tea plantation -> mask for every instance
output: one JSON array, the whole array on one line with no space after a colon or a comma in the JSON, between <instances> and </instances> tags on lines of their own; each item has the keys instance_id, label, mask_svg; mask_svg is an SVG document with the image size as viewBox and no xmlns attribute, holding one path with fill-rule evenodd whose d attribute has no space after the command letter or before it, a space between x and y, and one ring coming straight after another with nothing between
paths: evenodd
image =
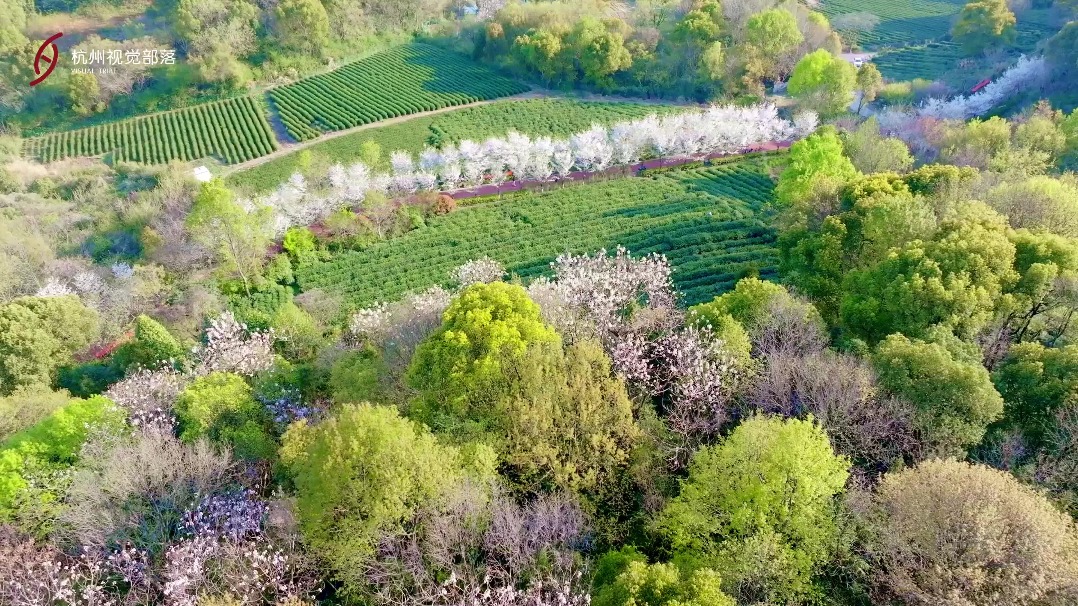
<instances>
[{"instance_id":1,"label":"tea plantation","mask_svg":"<svg viewBox=\"0 0 1078 606\"><path fill-rule=\"evenodd\" d=\"M583 253L623 245L634 254L665 253L675 268L674 280L688 305L702 301L724 291L747 272L773 276L777 260L773 232L762 213L773 192L769 168L781 158L769 156L643 177L634 177L567 185L540 192L520 192L482 202L434 219L425 226L364 250L341 253L331 260L301 267L297 276L304 291L317 288L341 294L352 309L446 282L450 271L466 261L486 255L503 263L509 272L527 279L545 273L556 256L565 252Z\"/></svg>"}]
</instances>

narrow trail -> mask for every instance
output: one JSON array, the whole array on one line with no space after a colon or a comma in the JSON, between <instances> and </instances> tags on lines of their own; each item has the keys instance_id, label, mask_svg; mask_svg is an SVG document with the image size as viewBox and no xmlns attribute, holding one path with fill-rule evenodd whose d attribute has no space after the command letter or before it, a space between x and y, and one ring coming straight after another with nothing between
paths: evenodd
<instances>
[{"instance_id":1,"label":"narrow trail","mask_svg":"<svg viewBox=\"0 0 1078 606\"><path fill-rule=\"evenodd\" d=\"M343 130L328 132L316 138L307 141L282 143L282 133L272 118L270 123L278 137L279 148L272 153L237 164L228 165L222 173L222 177L244 171L335 138L345 136L368 129L398 124L420 118L499 102L541 99L560 99L616 103L620 102L653 105L704 106L697 103L630 97L612 96L584 93L569 93L535 88L530 91L516 95L481 101L410 114L369 123Z\"/></svg>"},{"instance_id":2,"label":"narrow trail","mask_svg":"<svg viewBox=\"0 0 1078 606\"><path fill-rule=\"evenodd\" d=\"M365 130L393 125L428 116L440 114L467 108L480 106L507 100L521 100L547 98L544 94L531 91L517 95L474 102L410 114L373 122L342 130L328 132L316 138L301 142L280 143L281 133L275 128L275 132L279 138L278 142L280 146L277 150L269 154L240 163L229 165L222 175L227 175L249 169L329 140L348 135Z\"/></svg>"}]
</instances>

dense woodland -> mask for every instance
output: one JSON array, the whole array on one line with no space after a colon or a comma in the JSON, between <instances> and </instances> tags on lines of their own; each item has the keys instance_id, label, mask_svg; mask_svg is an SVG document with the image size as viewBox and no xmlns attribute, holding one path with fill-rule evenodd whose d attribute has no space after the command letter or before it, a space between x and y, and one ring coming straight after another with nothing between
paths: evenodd
<instances>
[{"instance_id":1,"label":"dense woodland","mask_svg":"<svg viewBox=\"0 0 1078 606\"><path fill-rule=\"evenodd\" d=\"M871 61L858 68L838 55L874 29L865 14L825 18L828 6L748 0L629 4L182 0L133 9L126 5L0 0L0 50L4 50L0 166L0 606L1069 606L1078 603L1078 111L1064 102L1078 74L1078 22L1073 1L1027 8L993 0L955 6L947 41L980 65L1007 65L978 91L887 80ZM337 115L319 114L322 126L374 120L373 128L335 138L334 148L285 140L283 131L258 130L266 146L285 145L278 161L287 177L246 178L242 167L199 183L190 162L144 163L107 154L50 161L26 153L20 131L52 113L74 125L285 83L407 39L422 44L395 50L458 53L425 68L500 71L499 83L597 94L592 100L514 99L408 120L433 99L384 92L396 124L377 127L389 114L361 119L319 97ZM140 34L177 44L186 60L172 71L138 74L127 83L78 81L69 73L30 93L20 86L30 26L51 14L139 14L112 34L137 47ZM1027 10L1051 11L1052 29L1024 57L992 54L999 44L1024 44L1015 28ZM289 125L318 139L303 113L323 111L296 95ZM725 103L707 106L629 103L599 94ZM238 137L212 139L239 155L245 123L230 122ZM228 102L264 119L250 95Z\"/></svg>"}]
</instances>

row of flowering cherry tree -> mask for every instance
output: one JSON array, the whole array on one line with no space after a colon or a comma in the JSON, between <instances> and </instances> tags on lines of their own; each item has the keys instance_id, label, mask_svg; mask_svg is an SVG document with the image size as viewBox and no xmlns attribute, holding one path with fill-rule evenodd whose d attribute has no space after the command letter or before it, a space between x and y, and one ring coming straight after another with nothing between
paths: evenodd
<instances>
[{"instance_id":1,"label":"row of flowering cherry tree","mask_svg":"<svg viewBox=\"0 0 1078 606\"><path fill-rule=\"evenodd\" d=\"M917 108L889 107L878 113L877 118L883 133L903 139L908 143L915 144L922 135L924 121L965 120L985 115L1020 91L1029 89L1044 81L1048 73L1047 62L1041 57L1023 57L999 77L978 92L970 95L960 95L949 99L937 98L928 99Z\"/></svg>"},{"instance_id":2,"label":"row of flowering cherry tree","mask_svg":"<svg viewBox=\"0 0 1078 606\"><path fill-rule=\"evenodd\" d=\"M409 152L395 151L390 157L391 173L377 173L365 164L335 165L328 171L326 187L314 187L298 172L269 195L243 202L250 209L266 206L274 210L276 231L281 232L290 226L310 224L340 208L359 205L370 191L398 197L422 191L447 191L519 180L542 182L566 177L573 171L594 172L617 166L631 165L647 158L674 158L737 153L764 142L793 140L811 133L817 126L816 115L802 112L791 121L781 118L772 104L745 107L715 106L706 109L661 117L655 115L607 126L595 125L566 139L534 138L512 131L502 138L493 137L481 142L465 140L436 149L427 147L416 160Z\"/></svg>"}]
</instances>

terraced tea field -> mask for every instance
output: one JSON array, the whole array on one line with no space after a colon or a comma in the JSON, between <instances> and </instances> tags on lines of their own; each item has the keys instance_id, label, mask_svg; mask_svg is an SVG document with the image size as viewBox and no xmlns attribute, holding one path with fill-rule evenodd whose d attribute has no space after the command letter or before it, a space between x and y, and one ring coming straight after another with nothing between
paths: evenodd
<instances>
[{"instance_id":1,"label":"terraced tea field","mask_svg":"<svg viewBox=\"0 0 1078 606\"><path fill-rule=\"evenodd\" d=\"M606 125L623 120L638 118L651 114L665 114L684 110L681 106L612 102L594 102L563 99L500 100L489 104L459 109L436 115L421 116L399 123L382 126L376 125L338 137L315 143L306 148L314 155L328 162L350 163L356 161L360 144L371 140L380 146L385 164L379 168L388 169L388 155L395 149L417 154L429 145L439 145L464 139L480 140L492 136L501 136L511 129L533 136L563 137L585 130L595 123ZM276 188L299 168L299 152L283 156L231 175L227 180L229 185L262 192Z\"/></svg>"},{"instance_id":2,"label":"terraced tea field","mask_svg":"<svg viewBox=\"0 0 1078 606\"><path fill-rule=\"evenodd\" d=\"M945 74L957 68L964 54L958 44L947 41L907 47L883 52L871 59L884 77L891 80L904 81L920 78L931 80L939 79Z\"/></svg>"},{"instance_id":3,"label":"terraced tea field","mask_svg":"<svg viewBox=\"0 0 1078 606\"><path fill-rule=\"evenodd\" d=\"M341 253L331 260L301 268L297 275L303 290L318 288L341 294L353 309L447 282L450 270L469 260L487 255L503 263L510 272L526 278L546 273L555 257L564 252L583 253L624 245L634 254L665 253L675 268L674 280L688 305L706 300L728 289L748 271L758 271L766 277L774 274L777 261L773 232L761 211L773 194L769 166L782 159L770 156L654 175L566 185L543 192L518 192L432 219L426 226L363 250Z\"/></svg>"},{"instance_id":4,"label":"terraced tea field","mask_svg":"<svg viewBox=\"0 0 1078 606\"><path fill-rule=\"evenodd\" d=\"M301 141L313 138L327 131L341 130L394 117L517 94L529 90L528 86L502 76L473 62L464 56L423 44L409 44L376 54L327 73L307 78L293 84L273 89L269 95L291 137Z\"/></svg>"},{"instance_id":5,"label":"terraced tea field","mask_svg":"<svg viewBox=\"0 0 1078 606\"><path fill-rule=\"evenodd\" d=\"M862 46L869 48L884 46L903 46L937 40L948 35L954 18L965 4L965 0L823 0L820 10L834 23L839 16L856 13L866 13L877 16L880 21L871 31L861 32L855 37Z\"/></svg>"},{"instance_id":6,"label":"terraced tea field","mask_svg":"<svg viewBox=\"0 0 1078 606\"><path fill-rule=\"evenodd\" d=\"M194 106L185 109L161 113L70 131L54 133L26 140L23 149L23 155L47 162L74 157L97 156L113 152L116 160L150 164L165 163L174 160L187 161L215 157L226 163L237 163L268 154L278 147L262 107L253 97L244 97Z\"/></svg>"}]
</instances>

